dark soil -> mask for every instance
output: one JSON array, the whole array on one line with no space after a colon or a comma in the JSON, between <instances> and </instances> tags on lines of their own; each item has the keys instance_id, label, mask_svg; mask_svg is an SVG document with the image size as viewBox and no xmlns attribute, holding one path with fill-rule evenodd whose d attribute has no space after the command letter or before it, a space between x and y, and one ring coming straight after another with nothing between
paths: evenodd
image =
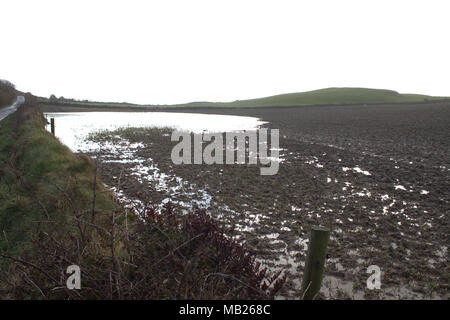
<instances>
[{"instance_id":1,"label":"dark soil","mask_svg":"<svg viewBox=\"0 0 450 320\"><path fill-rule=\"evenodd\" d=\"M366 270L369 265L378 265L382 271L382 288L402 288L402 293L386 295L395 298L447 297L449 279L448 248L449 239L450 163L450 103L433 103L431 104L270 108L169 110L174 111L254 116L268 122L267 127L280 129L280 144L282 161L278 174L271 176L259 176L259 167L246 165L172 165L170 154L173 144L169 136L153 132L147 134L141 130L123 137L131 142L142 142L145 146L137 149L134 156L144 159L151 158L163 173L179 177L212 195L210 213L225 223L237 227L236 235L255 251L258 257L271 267L290 270L291 276L284 290L285 297L297 299L309 232L312 225L323 225L332 228L332 239L329 244L330 258L326 267L326 274L353 283L353 288L365 291L365 298L381 297L376 293L365 289L368 276ZM121 188L128 197L141 200L150 194L156 206L167 196L189 202L189 196L157 190L148 182L141 183L130 170L135 164L103 163L101 169L103 182L115 186L123 169Z\"/></svg>"}]
</instances>

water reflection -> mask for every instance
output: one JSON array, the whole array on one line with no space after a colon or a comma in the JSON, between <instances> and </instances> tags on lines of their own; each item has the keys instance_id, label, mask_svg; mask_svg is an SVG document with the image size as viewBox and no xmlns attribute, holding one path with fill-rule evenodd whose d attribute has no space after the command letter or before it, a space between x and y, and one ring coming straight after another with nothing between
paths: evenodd
<instances>
[{"instance_id":1,"label":"water reflection","mask_svg":"<svg viewBox=\"0 0 450 320\"><path fill-rule=\"evenodd\" d=\"M244 130L253 130L265 123L257 118L251 117L186 113L158 112L77 112L75 113L43 113L46 118L55 118L56 136L73 151L86 151L87 145L85 139L89 133L95 132L101 130L113 130L123 127L171 127L180 130L185 130L196 133L207 132L222 132ZM48 125L47 130L51 130Z\"/></svg>"}]
</instances>

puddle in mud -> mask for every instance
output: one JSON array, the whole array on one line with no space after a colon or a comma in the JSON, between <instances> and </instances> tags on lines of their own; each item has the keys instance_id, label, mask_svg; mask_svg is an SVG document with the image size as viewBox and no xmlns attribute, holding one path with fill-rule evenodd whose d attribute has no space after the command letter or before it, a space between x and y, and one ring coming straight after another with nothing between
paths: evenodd
<instances>
[{"instance_id":1,"label":"puddle in mud","mask_svg":"<svg viewBox=\"0 0 450 320\"><path fill-rule=\"evenodd\" d=\"M325 217L332 212L336 225L332 234L332 240L340 245L349 234L362 234L378 228L382 216L393 220L388 222L400 226L408 223L419 236L424 228L434 228L431 220L424 220L419 224L410 211L419 209L416 202L402 200L399 194L412 191L424 197L429 196L429 192L421 188L415 190L397 182L392 183L390 189L379 191L367 184L362 187L355 179L374 179L372 169L366 170L363 166L345 164L339 157L341 175L335 176L327 166L327 162L316 156L306 157L299 153L289 152L282 161L293 164L297 159L317 170L324 171L325 177L321 180L326 184L336 186L340 192L334 191L333 200L339 203L340 208L330 208L325 202L322 207L311 208L309 202L304 201L301 205L290 203L281 221L275 221L271 216L279 213L276 200L264 211L253 208L250 200L242 205L247 210L242 210L218 201L214 193L207 190L193 181L162 169L153 158L138 156L138 150L152 147L143 143L132 143L116 135L117 142L102 143L102 162L113 165L127 165L127 175L134 177L141 185L151 185L153 189L163 195L160 201L160 206L170 200L185 212L195 205L206 208L214 207L218 213L215 218L235 227L235 239L245 242L256 242L261 253L257 259L272 270L285 270L292 274L292 285L288 292L277 298L298 298L298 291L308 244L307 234L299 235L299 229L295 224L300 214L311 221ZM366 279L365 270L369 261L365 255L357 250L346 248L342 254L344 259L333 259L329 261L330 268L345 277L325 275L321 292L324 298L346 298L363 299L365 284L360 278L352 277L357 269ZM89 132L97 127L93 123L73 130L56 130L58 137L75 151L96 152L98 146L84 140ZM424 295L412 291L404 285L389 286L377 293L369 292L369 297L400 299L421 299ZM359 207L367 212L363 215L372 222L370 228L366 225L360 225L360 218L357 213L347 216L343 215L348 206L361 202L373 201L379 204L379 210L368 204ZM137 199L130 199L123 189L113 188L117 195L131 206L146 206ZM446 261L447 247L442 247L435 252L436 260L430 262L431 266ZM389 245L394 250L399 249L400 243L393 242ZM260 124L254 117L249 123L254 127ZM78 119L67 116L69 120L68 126ZM82 133L73 139L78 129ZM62 123L63 117L56 122ZM288 151L285 147L279 151ZM439 298L435 295L429 298Z\"/></svg>"},{"instance_id":2,"label":"puddle in mud","mask_svg":"<svg viewBox=\"0 0 450 320\"><path fill-rule=\"evenodd\" d=\"M57 137L73 151L86 152L87 148L96 150L97 144L85 140L89 133L102 130L113 130L126 127L140 128L145 127L167 127L196 133L209 132L226 132L246 130L253 130L266 123L254 117L239 116L165 112L84 112L64 113L44 113L46 119L55 118L55 132ZM46 130L50 130L49 125Z\"/></svg>"}]
</instances>

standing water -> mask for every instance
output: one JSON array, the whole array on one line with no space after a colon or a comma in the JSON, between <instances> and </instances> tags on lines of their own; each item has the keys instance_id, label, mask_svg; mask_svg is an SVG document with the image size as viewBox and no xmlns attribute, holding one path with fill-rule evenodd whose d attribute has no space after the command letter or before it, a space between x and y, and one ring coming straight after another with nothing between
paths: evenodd
<instances>
[{"instance_id":1,"label":"standing water","mask_svg":"<svg viewBox=\"0 0 450 320\"><path fill-rule=\"evenodd\" d=\"M159 112L77 112L75 113L43 113L46 118L55 118L56 136L74 152L85 152L96 148L94 145L90 145L86 140L87 136L91 133L102 130L113 130L125 127L170 127L175 129L188 131L196 133L207 132L226 132L244 130L253 130L265 123L257 118L251 117L185 113ZM51 130L49 125L46 130Z\"/></svg>"}]
</instances>

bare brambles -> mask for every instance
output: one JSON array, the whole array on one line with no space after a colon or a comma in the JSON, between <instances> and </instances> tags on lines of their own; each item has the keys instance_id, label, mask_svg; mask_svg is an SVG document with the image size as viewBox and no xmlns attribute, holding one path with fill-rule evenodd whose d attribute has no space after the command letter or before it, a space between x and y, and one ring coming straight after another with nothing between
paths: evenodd
<instances>
[{"instance_id":1,"label":"bare brambles","mask_svg":"<svg viewBox=\"0 0 450 320\"><path fill-rule=\"evenodd\" d=\"M124 211L98 215L94 223L87 222L88 215L75 214L66 221L45 220L47 227L31 239L31 249L22 257L14 257L5 252L0 253L0 257L4 259L0 278L5 287L1 288L6 297L16 298L75 299L272 299L284 283L286 275L281 277L279 273L266 278L266 269L260 268L254 257L245 247L226 236L226 232L203 210L196 210L186 215L177 215L169 202L160 213L149 207L142 219L138 219L130 212ZM81 268L81 290L69 290L66 285L66 268L74 264Z\"/></svg>"}]
</instances>

